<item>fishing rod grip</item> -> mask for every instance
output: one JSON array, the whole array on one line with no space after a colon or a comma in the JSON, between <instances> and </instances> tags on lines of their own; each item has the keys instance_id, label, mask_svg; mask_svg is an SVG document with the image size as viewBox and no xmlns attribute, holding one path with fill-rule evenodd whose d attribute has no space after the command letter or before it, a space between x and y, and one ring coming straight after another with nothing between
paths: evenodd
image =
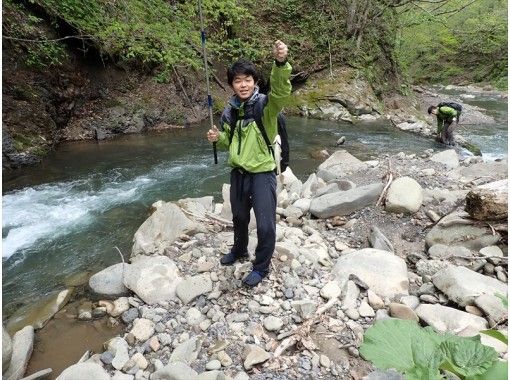
<instances>
[{"instance_id":1,"label":"fishing rod grip","mask_svg":"<svg viewBox=\"0 0 510 380\"><path fill-rule=\"evenodd\" d=\"M214 159L214 163L217 164L218 164L217 151L216 142L213 142L213 147Z\"/></svg>"}]
</instances>

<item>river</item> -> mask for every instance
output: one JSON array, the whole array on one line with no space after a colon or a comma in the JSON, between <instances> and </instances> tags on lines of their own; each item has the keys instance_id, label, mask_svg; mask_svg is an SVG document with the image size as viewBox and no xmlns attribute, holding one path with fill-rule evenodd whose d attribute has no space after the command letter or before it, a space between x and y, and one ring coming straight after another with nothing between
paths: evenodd
<instances>
[{"instance_id":1,"label":"river","mask_svg":"<svg viewBox=\"0 0 510 380\"><path fill-rule=\"evenodd\" d=\"M3 272L3 304L4 318L21 305L62 288L66 277L81 271L94 272L120 261L115 245L129 258L133 234L148 216L149 205L158 200L169 201L187 197L214 195L217 201L221 201L221 185L229 180L225 153L219 152L219 165L214 165L211 146L204 137L207 128L204 124L190 128L153 134L126 136L102 143L70 143L62 145L38 166L12 171L3 175L2 224ZM431 139L396 130L385 121L355 124L288 117L288 128L291 150L291 167L296 175L304 180L315 170L320 161L310 157L311 152L326 148L332 151L337 140L342 136L346 137L344 148L360 159L376 159L380 153L394 154L402 151L406 153L420 152L429 148L444 149ZM496 118L498 124L471 126L461 134L480 146L485 158L490 160L507 156L507 100L488 96L465 100L471 104L486 108L488 113Z\"/></svg>"}]
</instances>

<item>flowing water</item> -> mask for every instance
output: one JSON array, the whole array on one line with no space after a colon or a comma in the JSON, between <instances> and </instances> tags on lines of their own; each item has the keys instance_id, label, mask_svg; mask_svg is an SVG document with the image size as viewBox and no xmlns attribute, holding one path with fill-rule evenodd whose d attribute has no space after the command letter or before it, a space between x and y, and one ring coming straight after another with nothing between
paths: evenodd
<instances>
[{"instance_id":1,"label":"flowing water","mask_svg":"<svg viewBox=\"0 0 510 380\"><path fill-rule=\"evenodd\" d=\"M221 185L229 180L225 153L219 152L219 164L214 166L211 146L204 137L207 126L203 125L155 134L127 136L103 143L71 143L63 145L40 165L5 174L3 180L3 231L3 298L4 316L20 305L62 287L66 277L80 271L97 271L120 261L115 245L129 258L133 234L147 217L150 205L157 200L169 201L187 197L214 195L217 202L221 200ZM352 125L344 123L295 118L288 118L288 127L291 149L291 166L295 174L303 180L315 170L320 161L310 158L310 153L326 148L332 150L339 137L346 136L344 148L360 159L376 159L380 153L419 152L429 148L444 149L431 139L396 130L382 121ZM488 159L507 156L507 99L477 98L468 102L483 107L499 121L495 126L470 126L468 130L462 132L465 137L479 145Z\"/></svg>"}]
</instances>

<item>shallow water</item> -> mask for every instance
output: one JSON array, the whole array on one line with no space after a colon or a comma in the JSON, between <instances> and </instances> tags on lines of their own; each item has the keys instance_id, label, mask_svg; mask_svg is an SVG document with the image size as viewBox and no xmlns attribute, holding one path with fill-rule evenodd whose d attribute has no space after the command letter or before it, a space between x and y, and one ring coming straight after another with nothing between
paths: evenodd
<instances>
[{"instance_id":1,"label":"shallow water","mask_svg":"<svg viewBox=\"0 0 510 380\"><path fill-rule=\"evenodd\" d=\"M99 143L72 143L63 145L39 166L18 170L4 175L3 190L3 245L3 294L4 316L20 304L62 287L64 278L70 274L84 270L97 271L121 260L114 246L118 247L128 258L134 233L147 217L150 205L157 200L171 201L186 197L214 195L217 202L221 200L221 185L228 182L229 169L226 165L226 153L219 152L219 165L214 165L211 146L204 137L207 128L205 124L191 128L155 134L126 136L111 141ZM291 149L291 167L296 175L304 181L316 168L321 161L310 158L310 153L326 148L332 151L341 135L346 137L345 149L360 159L376 159L380 153L394 154L402 151L406 153L421 152L427 148L444 149L431 139L396 130L384 121L356 124L295 118L289 118L287 122ZM507 124L506 100L477 98L468 102L486 105L499 122L496 126L470 126L462 135L480 145L485 156L491 158L507 156Z\"/></svg>"}]
</instances>

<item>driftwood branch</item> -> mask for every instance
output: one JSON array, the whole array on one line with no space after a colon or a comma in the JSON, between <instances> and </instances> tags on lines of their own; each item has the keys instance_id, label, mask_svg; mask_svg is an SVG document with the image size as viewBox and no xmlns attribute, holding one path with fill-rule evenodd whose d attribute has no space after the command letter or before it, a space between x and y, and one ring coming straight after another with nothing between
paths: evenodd
<instances>
[{"instance_id":1,"label":"driftwood branch","mask_svg":"<svg viewBox=\"0 0 510 380\"><path fill-rule=\"evenodd\" d=\"M383 203L382 202L385 197L387 191L393 180L393 175L391 167L391 161L388 161L388 171L385 177L388 177L387 182L381 193L377 202L376 201L376 206L378 206Z\"/></svg>"}]
</instances>

